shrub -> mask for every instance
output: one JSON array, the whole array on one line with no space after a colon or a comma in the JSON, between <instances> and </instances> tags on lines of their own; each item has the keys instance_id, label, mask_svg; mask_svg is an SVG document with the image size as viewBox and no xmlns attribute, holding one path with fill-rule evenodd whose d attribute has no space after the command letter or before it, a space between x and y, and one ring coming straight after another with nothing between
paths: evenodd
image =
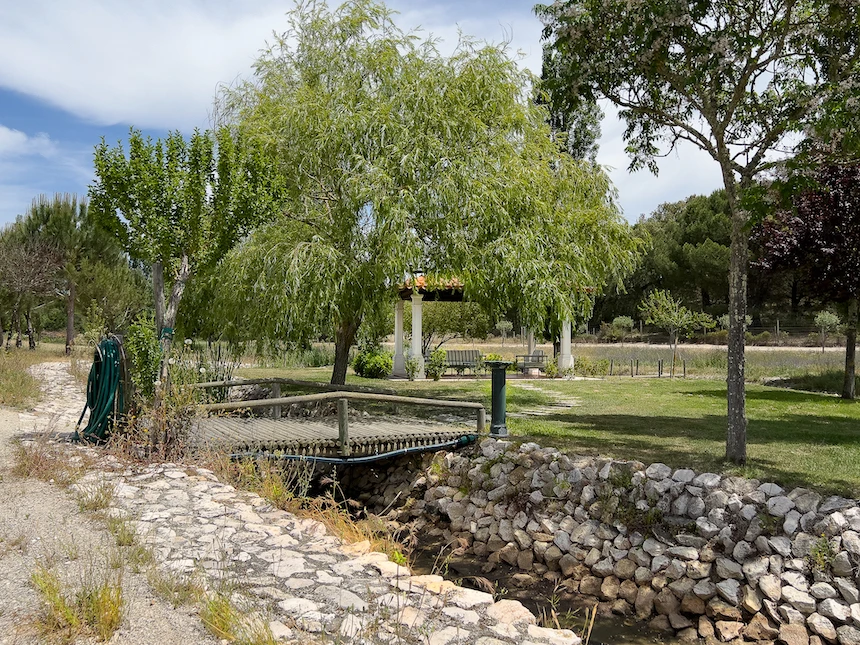
<instances>
[{"instance_id":1,"label":"shrub","mask_svg":"<svg viewBox=\"0 0 860 645\"><path fill-rule=\"evenodd\" d=\"M583 376L604 376L608 375L609 369L609 360L605 359L593 359L587 356L576 357L574 364L574 370L576 374Z\"/></svg>"},{"instance_id":2,"label":"shrub","mask_svg":"<svg viewBox=\"0 0 860 645\"><path fill-rule=\"evenodd\" d=\"M353 361L353 368L356 374L362 377L369 378L386 378L390 375L393 368L393 358L391 354L378 348L362 349L356 355Z\"/></svg>"},{"instance_id":3,"label":"shrub","mask_svg":"<svg viewBox=\"0 0 860 645\"><path fill-rule=\"evenodd\" d=\"M545 370L545 375L550 378L556 378L559 374L557 359L553 358L547 362Z\"/></svg>"},{"instance_id":4,"label":"shrub","mask_svg":"<svg viewBox=\"0 0 860 645\"><path fill-rule=\"evenodd\" d=\"M129 369L132 382L139 397L146 401L152 400L154 394L154 384L158 377L159 367L161 356L161 348L156 335L153 315L140 314L130 326L124 338L123 344L129 361Z\"/></svg>"},{"instance_id":5,"label":"shrub","mask_svg":"<svg viewBox=\"0 0 860 645\"><path fill-rule=\"evenodd\" d=\"M770 343L771 339L771 333L766 330L759 334L752 337L752 343L756 345L766 345Z\"/></svg>"},{"instance_id":6,"label":"shrub","mask_svg":"<svg viewBox=\"0 0 860 645\"><path fill-rule=\"evenodd\" d=\"M704 338L706 343L713 344L727 344L728 338L728 330L722 329L716 332L707 333Z\"/></svg>"},{"instance_id":7,"label":"shrub","mask_svg":"<svg viewBox=\"0 0 860 645\"><path fill-rule=\"evenodd\" d=\"M447 368L446 357L446 353L444 349L437 349L432 352L425 366L425 375L436 381L438 381Z\"/></svg>"}]
</instances>

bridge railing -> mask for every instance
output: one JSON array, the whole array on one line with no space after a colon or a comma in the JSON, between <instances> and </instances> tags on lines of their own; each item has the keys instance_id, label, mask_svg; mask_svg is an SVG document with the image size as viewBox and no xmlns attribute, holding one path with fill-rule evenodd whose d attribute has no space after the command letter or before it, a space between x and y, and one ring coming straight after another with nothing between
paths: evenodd
<instances>
[{"instance_id":1,"label":"bridge railing","mask_svg":"<svg viewBox=\"0 0 860 645\"><path fill-rule=\"evenodd\" d=\"M478 434L484 434L486 426L486 410L481 403L461 401L442 400L369 392L337 390L322 393L243 401L204 404L198 407L205 412L226 412L258 408L273 408L279 418L282 407L294 404L336 401L338 421L340 450L344 457L350 455L349 437L348 401L382 402L465 410L473 410L476 414L476 430ZM218 387L251 384L247 381L233 382L213 382L213 384L198 384L198 387L205 385L212 387ZM260 381L263 379L253 379L250 381Z\"/></svg>"}]
</instances>

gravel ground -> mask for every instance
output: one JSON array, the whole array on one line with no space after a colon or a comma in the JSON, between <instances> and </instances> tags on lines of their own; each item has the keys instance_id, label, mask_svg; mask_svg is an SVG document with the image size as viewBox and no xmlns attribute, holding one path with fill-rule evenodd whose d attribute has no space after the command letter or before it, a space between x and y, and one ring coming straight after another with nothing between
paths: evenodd
<instances>
[{"instance_id":1,"label":"gravel ground","mask_svg":"<svg viewBox=\"0 0 860 645\"><path fill-rule=\"evenodd\" d=\"M20 479L11 473L14 456L13 437L22 430L18 413L0 409L0 645L28 645L52 641L40 628L44 607L31 582L32 573L40 566L50 567L72 590L89 576L104 574L121 577L126 610L122 624L109 643L119 645L184 645L218 643L204 629L193 608L183 607L177 609L153 595L144 575L133 573L127 565L121 569L110 569L111 555L116 553L115 540L100 522L80 512L71 494L59 486L34 479ZM91 637L81 636L75 643L95 642ZM22 415L25 424L28 415Z\"/></svg>"}]
</instances>

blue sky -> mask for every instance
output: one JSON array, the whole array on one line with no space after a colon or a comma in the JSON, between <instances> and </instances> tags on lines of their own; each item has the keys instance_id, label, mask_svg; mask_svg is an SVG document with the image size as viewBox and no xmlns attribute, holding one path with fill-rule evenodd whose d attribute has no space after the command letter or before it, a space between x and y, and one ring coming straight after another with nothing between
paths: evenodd
<instances>
[{"instance_id":1,"label":"blue sky","mask_svg":"<svg viewBox=\"0 0 860 645\"><path fill-rule=\"evenodd\" d=\"M15 219L39 193L70 192L84 194L92 178L92 149L103 136L111 144L125 137L131 124L156 138L175 128L184 132L209 126L209 112L218 86L250 73L250 66L272 32L286 29L284 13L292 4L270 0L149 0L145 3L116 0L79 0L63 3L52 0L0 3L0 225ZM521 52L520 64L540 73L541 25L532 12L533 2L512 0L427 0L419 5L405 0L394 0L388 4L400 12L397 21L404 30L419 27L443 40L442 51L455 47L459 28L463 33L493 42L508 40L513 52ZM646 172L628 174L620 123L610 107L604 125L599 162L608 166L626 217L633 221L663 202L678 200L695 193L707 193L721 185L717 166L703 153L687 145L661 161L658 178Z\"/></svg>"}]
</instances>

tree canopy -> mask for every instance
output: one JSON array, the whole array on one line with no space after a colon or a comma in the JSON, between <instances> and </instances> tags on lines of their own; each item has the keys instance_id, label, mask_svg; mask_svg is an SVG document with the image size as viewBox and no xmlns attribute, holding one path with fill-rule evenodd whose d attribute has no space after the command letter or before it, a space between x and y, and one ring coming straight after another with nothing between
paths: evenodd
<instances>
[{"instance_id":1,"label":"tree canopy","mask_svg":"<svg viewBox=\"0 0 860 645\"><path fill-rule=\"evenodd\" d=\"M583 102L606 97L621 109L632 169L647 167L656 173L661 142L671 150L679 141L687 141L707 152L720 166L731 217L727 458L740 464L746 460L746 426L744 380L744 341L746 308L747 232L748 216L741 203L741 193L776 162L772 154L790 135L822 117L822 109L835 104L847 93L857 94L860 75L860 5L854 0L741 0L685 2L665 0L631 3L626 0L569 0L536 7L544 23L548 49L547 86L557 102L565 101L573 108Z\"/></svg>"},{"instance_id":2,"label":"tree canopy","mask_svg":"<svg viewBox=\"0 0 860 645\"><path fill-rule=\"evenodd\" d=\"M259 155L226 127L214 133L195 131L187 142L180 132L171 132L166 139L153 141L134 129L130 131L127 155L121 143L111 149L103 140L95 152L95 183L90 187L91 206L103 226L110 230L132 258L149 264L152 270L156 323L166 358L185 286L194 271L217 262L269 209L278 192L266 181L265 167ZM173 285L165 308L163 269L168 270Z\"/></svg>"},{"instance_id":3,"label":"tree canopy","mask_svg":"<svg viewBox=\"0 0 860 645\"><path fill-rule=\"evenodd\" d=\"M540 327L548 310L563 318L585 318L592 305L592 295L611 277L626 273L639 248L613 202L610 184L602 170L562 153L551 136L548 111L531 100L534 79L511 60L505 48L462 39L451 57L441 56L434 43L398 29L386 7L358 0L331 11L322 4L304 5L289 13L290 27L256 60L254 77L224 91L220 117L263 148L287 190L283 208L233 253L223 267L226 315L245 336L298 341L321 335L335 335L337 353L332 382L344 382L348 351L364 318L393 303L395 285L417 274L458 277L465 286L465 298L481 303L490 314L517 309L525 323Z\"/></svg>"}]
</instances>

